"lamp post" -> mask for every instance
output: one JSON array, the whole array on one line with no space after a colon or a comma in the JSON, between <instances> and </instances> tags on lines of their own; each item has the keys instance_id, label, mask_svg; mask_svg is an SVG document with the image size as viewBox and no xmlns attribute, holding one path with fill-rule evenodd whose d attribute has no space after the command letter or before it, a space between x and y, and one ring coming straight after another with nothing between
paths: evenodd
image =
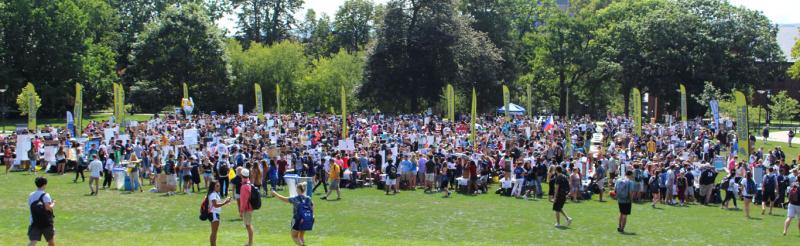
<instances>
[{"instance_id":1,"label":"lamp post","mask_svg":"<svg viewBox=\"0 0 800 246\"><path fill-rule=\"evenodd\" d=\"M767 106L768 108L771 97L771 90L769 89L765 90L757 90L756 92L760 94L766 94L767 101L766 102L766 108ZM765 117L765 124L768 126L770 119L770 111L768 110L766 110L767 115ZM761 113L762 107L760 107L759 110L759 121L758 119L759 128L760 130Z\"/></svg>"},{"instance_id":2,"label":"lamp post","mask_svg":"<svg viewBox=\"0 0 800 246\"><path fill-rule=\"evenodd\" d=\"M0 99L0 118L3 124L2 128L2 132L0 132L0 133L4 133L5 131L5 121L4 117L6 112L5 103L5 93L8 89L8 85L4 86L6 87L0 89L0 94L2 97L2 99Z\"/></svg>"}]
</instances>

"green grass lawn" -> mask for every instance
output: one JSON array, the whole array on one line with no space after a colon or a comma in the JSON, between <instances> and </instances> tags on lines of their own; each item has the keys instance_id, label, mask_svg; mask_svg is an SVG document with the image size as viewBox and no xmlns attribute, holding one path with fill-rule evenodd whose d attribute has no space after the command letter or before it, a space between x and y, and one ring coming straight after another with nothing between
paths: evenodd
<instances>
[{"instance_id":1,"label":"green grass lawn","mask_svg":"<svg viewBox=\"0 0 800 246\"><path fill-rule=\"evenodd\" d=\"M66 116L62 118L55 118L37 119L37 125L41 126L48 125L62 127L66 125ZM84 117L83 124L84 126L88 125L90 121L106 121L110 119L111 114L105 113L97 113ZM22 119L7 119L1 123L0 122L0 127L4 127L7 131L11 131L15 129L16 124L27 124L27 118ZM136 121L146 121L152 119L153 114L134 114L132 115L128 115L126 119Z\"/></svg>"},{"instance_id":2,"label":"green grass lawn","mask_svg":"<svg viewBox=\"0 0 800 246\"><path fill-rule=\"evenodd\" d=\"M768 141L766 145L760 140L756 141L755 150L763 147L764 151L771 151L776 147L780 146L784 152L786 156L786 162L791 165L792 160L797 160L798 156L800 153L800 142L796 138L793 142L792 147L788 147L788 143L784 142L780 142Z\"/></svg>"},{"instance_id":3,"label":"green grass lawn","mask_svg":"<svg viewBox=\"0 0 800 246\"><path fill-rule=\"evenodd\" d=\"M493 195L465 196L459 195L446 199L439 194L425 194L421 191L400 193L394 196L387 196L373 188L355 190L343 190L343 199L339 201L322 201L315 197L316 224L314 230L306 235L309 245L509 245L549 244L570 245L612 244L621 242L637 245L795 245L800 237L795 223L788 237L781 236L782 222L786 211L778 208L773 216L755 215L756 219L745 219L742 211L725 211L718 208L695 205L688 207L661 206L654 210L646 204L635 204L627 230L633 235L621 235L616 232L617 206L614 201L600 202L596 200L567 204L565 210L575 219L571 227L556 230L550 203L546 201L527 201ZM56 201L56 222L57 240L60 245L206 245L210 227L208 222L198 220L198 207L203 196L198 194L167 197L149 192L128 194L115 191L101 191L100 196L87 196L88 191L87 183L72 184L71 176L53 176L46 174L50 180L48 190ZM0 209L0 245L20 245L26 243L26 229L29 213L25 202L29 193L34 190L33 175L13 173L6 176L0 175L0 194L4 194ZM290 245L289 228L292 207L273 198L263 200L262 208L254 213L254 225L256 232L256 245ZM243 245L246 241L246 234L233 204L223 209L219 238L219 245Z\"/></svg>"}]
</instances>

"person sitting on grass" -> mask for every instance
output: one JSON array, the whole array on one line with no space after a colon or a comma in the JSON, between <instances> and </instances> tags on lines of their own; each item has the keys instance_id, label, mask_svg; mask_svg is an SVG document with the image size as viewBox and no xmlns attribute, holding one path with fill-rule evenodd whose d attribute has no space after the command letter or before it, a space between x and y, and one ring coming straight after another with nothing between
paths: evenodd
<instances>
[{"instance_id":1,"label":"person sitting on grass","mask_svg":"<svg viewBox=\"0 0 800 246\"><path fill-rule=\"evenodd\" d=\"M289 198L281 195L274 190L271 191L272 195L280 200L293 205L293 217L291 225L291 236L296 245L306 245L304 237L306 231L312 231L314 222L313 209L313 203L311 199L305 195L306 184L299 184L296 186L297 196Z\"/></svg>"}]
</instances>

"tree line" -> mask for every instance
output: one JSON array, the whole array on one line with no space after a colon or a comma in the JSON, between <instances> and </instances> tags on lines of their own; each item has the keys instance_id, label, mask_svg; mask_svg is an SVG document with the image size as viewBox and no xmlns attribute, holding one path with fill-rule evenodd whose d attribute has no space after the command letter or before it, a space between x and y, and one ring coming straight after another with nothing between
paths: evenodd
<instances>
[{"instance_id":1,"label":"tree line","mask_svg":"<svg viewBox=\"0 0 800 246\"><path fill-rule=\"evenodd\" d=\"M186 82L199 111L234 111L240 102L248 109L254 108L253 83L261 83L267 109L273 110L279 99L284 111L328 112L337 110L338 87L345 86L351 109L409 112L444 109L444 85L454 84L457 110L466 113L472 87L478 92L478 111L488 111L502 103L501 86L511 87L512 102L521 104L527 100L526 88L530 85L533 112L605 115L606 111L623 112L630 100L628 91L634 87L664 99L660 109L676 110L677 84L684 83L690 95L702 93L706 81L721 89L749 90L786 77L788 68L776 42L777 27L760 12L739 7L720 0L575 0L561 6L554 0L392 0L380 5L370 0L348 0L331 16L304 10L303 0L7 0L0 2L0 81L9 86L9 95L17 95L29 81L35 85L42 99L41 114L60 115L71 108L75 82L84 84L84 103L89 111L110 107L112 82L121 82L127 94L126 102L136 112L155 112L179 105L182 83ZM217 23L225 16L236 16L236 30L223 30ZM690 114L704 113L703 102L691 101ZM281 98L276 100L276 84L281 86Z\"/></svg>"}]
</instances>

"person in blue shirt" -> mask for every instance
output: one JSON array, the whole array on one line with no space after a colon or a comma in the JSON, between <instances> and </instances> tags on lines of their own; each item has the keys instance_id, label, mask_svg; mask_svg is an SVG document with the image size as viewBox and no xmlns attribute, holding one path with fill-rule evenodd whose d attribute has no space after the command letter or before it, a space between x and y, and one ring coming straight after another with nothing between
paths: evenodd
<instances>
[{"instance_id":1,"label":"person in blue shirt","mask_svg":"<svg viewBox=\"0 0 800 246\"><path fill-rule=\"evenodd\" d=\"M410 183L413 166L412 162L408 160L408 156L404 154L403 159L400 163L400 169L402 176L403 179L409 181ZM413 187L408 187L409 189L413 189Z\"/></svg>"}]
</instances>

